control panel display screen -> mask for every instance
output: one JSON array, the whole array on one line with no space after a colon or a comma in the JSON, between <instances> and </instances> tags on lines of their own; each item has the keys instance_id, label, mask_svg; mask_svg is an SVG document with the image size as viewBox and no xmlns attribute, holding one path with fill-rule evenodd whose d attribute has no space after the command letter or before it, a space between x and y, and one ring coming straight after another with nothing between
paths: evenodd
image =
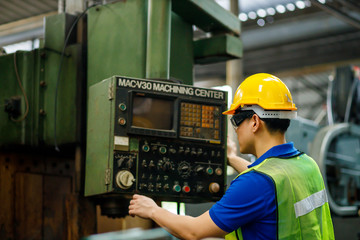
<instances>
[{"instance_id":1,"label":"control panel display screen","mask_svg":"<svg viewBox=\"0 0 360 240\"><path fill-rule=\"evenodd\" d=\"M220 140L220 107L215 105L198 104L187 102L182 102L181 105L180 131L180 136L183 137L201 139Z\"/></svg>"},{"instance_id":2,"label":"control panel display screen","mask_svg":"<svg viewBox=\"0 0 360 240\"><path fill-rule=\"evenodd\" d=\"M137 127L150 129L167 130L172 130L173 128L174 104L173 100L157 98L150 97L146 97L139 95L134 95L133 100L132 107L133 105L132 114L132 126Z\"/></svg>"}]
</instances>

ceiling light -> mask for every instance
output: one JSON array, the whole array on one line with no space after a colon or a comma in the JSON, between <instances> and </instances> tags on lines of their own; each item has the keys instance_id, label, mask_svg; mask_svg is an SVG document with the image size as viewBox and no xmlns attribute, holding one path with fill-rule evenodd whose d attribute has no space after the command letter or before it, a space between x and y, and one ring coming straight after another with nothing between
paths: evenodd
<instances>
[{"instance_id":1,"label":"ceiling light","mask_svg":"<svg viewBox=\"0 0 360 240\"><path fill-rule=\"evenodd\" d=\"M259 9L258 8L257 13L258 16L264 18L262 17L266 17L266 15L267 15L265 10L263 9Z\"/></svg>"},{"instance_id":2,"label":"ceiling light","mask_svg":"<svg viewBox=\"0 0 360 240\"><path fill-rule=\"evenodd\" d=\"M295 9L295 5L292 3L288 3L286 6L286 8L290 11L294 11Z\"/></svg>"},{"instance_id":3,"label":"ceiling light","mask_svg":"<svg viewBox=\"0 0 360 240\"><path fill-rule=\"evenodd\" d=\"M265 25L265 20L263 19L258 19L257 22L258 25L262 27Z\"/></svg>"},{"instance_id":4,"label":"ceiling light","mask_svg":"<svg viewBox=\"0 0 360 240\"><path fill-rule=\"evenodd\" d=\"M270 7L271 8L267 8L266 12L267 10L267 14L271 15L275 15L276 12L274 8Z\"/></svg>"},{"instance_id":5,"label":"ceiling light","mask_svg":"<svg viewBox=\"0 0 360 240\"><path fill-rule=\"evenodd\" d=\"M304 9L305 7L305 3L302 1L298 1L295 3L298 8L300 9Z\"/></svg>"},{"instance_id":6,"label":"ceiling light","mask_svg":"<svg viewBox=\"0 0 360 240\"><path fill-rule=\"evenodd\" d=\"M287 10L286 9L283 5L277 5L276 8L277 12L279 13L283 13Z\"/></svg>"},{"instance_id":7,"label":"ceiling light","mask_svg":"<svg viewBox=\"0 0 360 240\"><path fill-rule=\"evenodd\" d=\"M317 1L323 4L327 3L326 2L326 0L319 0Z\"/></svg>"},{"instance_id":8,"label":"ceiling light","mask_svg":"<svg viewBox=\"0 0 360 240\"><path fill-rule=\"evenodd\" d=\"M256 19L257 17L256 13L252 11L248 13L248 17L251 19Z\"/></svg>"},{"instance_id":9,"label":"ceiling light","mask_svg":"<svg viewBox=\"0 0 360 240\"><path fill-rule=\"evenodd\" d=\"M239 15L239 19L244 22L248 20L248 18L247 14L243 13L240 13Z\"/></svg>"}]
</instances>

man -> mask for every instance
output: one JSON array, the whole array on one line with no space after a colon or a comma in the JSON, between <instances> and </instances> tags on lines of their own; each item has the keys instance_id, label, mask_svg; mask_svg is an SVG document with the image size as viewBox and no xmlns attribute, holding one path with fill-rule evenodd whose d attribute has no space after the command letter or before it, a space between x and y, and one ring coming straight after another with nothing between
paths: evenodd
<instances>
[{"instance_id":1,"label":"man","mask_svg":"<svg viewBox=\"0 0 360 240\"><path fill-rule=\"evenodd\" d=\"M152 219L162 227L166 228L171 234L182 239L201 239L207 237L224 237L228 239L334 239L333 228L322 176L315 162L308 156L299 152L291 143L286 143L285 134L292 118L296 117L296 108L288 89L282 81L273 75L261 73L249 77L240 85L235 94L234 100L229 110L222 114L232 115L231 122L238 136L240 152L255 155L258 159L251 164L236 156L233 151L228 151L229 162L240 174L234 179L223 197L208 211L198 217L180 216L169 212L157 206L152 199L140 195L134 195L129 207L129 214Z\"/></svg>"}]
</instances>

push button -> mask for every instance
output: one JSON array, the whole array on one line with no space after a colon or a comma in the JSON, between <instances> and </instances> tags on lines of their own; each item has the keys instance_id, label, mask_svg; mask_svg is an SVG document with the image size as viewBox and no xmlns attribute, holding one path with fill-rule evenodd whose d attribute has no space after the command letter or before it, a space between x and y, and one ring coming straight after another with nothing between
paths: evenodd
<instances>
[{"instance_id":1,"label":"push button","mask_svg":"<svg viewBox=\"0 0 360 240\"><path fill-rule=\"evenodd\" d=\"M184 191L182 192L189 193L190 191L190 187L186 185L184 186L183 186L182 190Z\"/></svg>"},{"instance_id":2,"label":"push button","mask_svg":"<svg viewBox=\"0 0 360 240\"><path fill-rule=\"evenodd\" d=\"M173 186L173 191L176 192L180 192L181 190L181 189L180 185L177 185L177 184Z\"/></svg>"}]
</instances>

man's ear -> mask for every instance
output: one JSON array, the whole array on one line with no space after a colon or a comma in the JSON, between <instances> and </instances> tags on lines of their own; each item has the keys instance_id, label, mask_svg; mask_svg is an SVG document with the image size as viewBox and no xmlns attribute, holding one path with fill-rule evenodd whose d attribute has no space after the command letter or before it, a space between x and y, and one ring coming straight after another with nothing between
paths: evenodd
<instances>
[{"instance_id":1,"label":"man's ear","mask_svg":"<svg viewBox=\"0 0 360 240\"><path fill-rule=\"evenodd\" d=\"M261 119L259 118L257 114L254 114L252 117L252 132L254 133L258 131L260 127L261 123Z\"/></svg>"}]
</instances>

